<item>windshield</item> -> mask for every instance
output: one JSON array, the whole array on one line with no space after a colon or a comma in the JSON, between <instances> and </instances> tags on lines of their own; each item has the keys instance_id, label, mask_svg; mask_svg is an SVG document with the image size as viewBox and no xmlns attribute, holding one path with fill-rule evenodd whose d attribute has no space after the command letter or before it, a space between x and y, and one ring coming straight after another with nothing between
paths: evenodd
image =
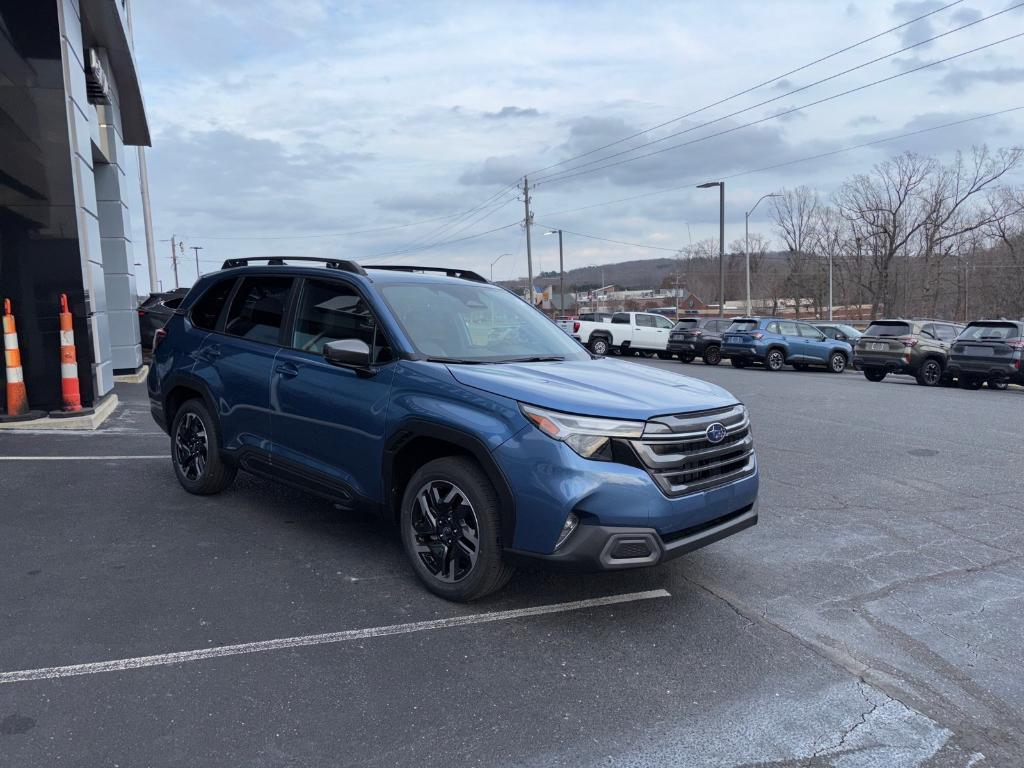
<instances>
[{"instance_id":1,"label":"windshield","mask_svg":"<svg viewBox=\"0 0 1024 768\"><path fill-rule=\"evenodd\" d=\"M888 337L910 336L912 332L910 325L904 322L872 322L864 333L865 336Z\"/></svg>"},{"instance_id":2,"label":"windshield","mask_svg":"<svg viewBox=\"0 0 1024 768\"><path fill-rule=\"evenodd\" d=\"M543 315L509 292L491 285L451 283L411 283L381 286L380 292L418 352L428 357L450 362L473 363L504 362L515 360L552 359L586 360L591 357L583 348Z\"/></svg>"},{"instance_id":3,"label":"windshield","mask_svg":"<svg viewBox=\"0 0 1024 768\"><path fill-rule=\"evenodd\" d=\"M758 320L737 320L732 323L727 330L731 332L745 332L757 329L758 325Z\"/></svg>"},{"instance_id":4,"label":"windshield","mask_svg":"<svg viewBox=\"0 0 1024 768\"><path fill-rule=\"evenodd\" d=\"M976 341L989 340L996 341L1017 339L1020 334L1017 326L1011 323L992 322L988 323L970 324L957 339L961 341Z\"/></svg>"}]
</instances>

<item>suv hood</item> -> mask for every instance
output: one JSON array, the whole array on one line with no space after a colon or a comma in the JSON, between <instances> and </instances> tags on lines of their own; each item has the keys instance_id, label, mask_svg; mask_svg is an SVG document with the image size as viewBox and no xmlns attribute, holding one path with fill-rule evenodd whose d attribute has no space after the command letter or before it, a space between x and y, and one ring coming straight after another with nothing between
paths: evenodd
<instances>
[{"instance_id":1,"label":"suv hood","mask_svg":"<svg viewBox=\"0 0 1024 768\"><path fill-rule=\"evenodd\" d=\"M554 410L585 415L642 420L661 415L707 410L737 404L737 399L725 390L715 385L660 369L606 358L596 360L534 363L507 363L484 365L449 365L449 370L456 380L465 385L515 400Z\"/></svg>"}]
</instances>

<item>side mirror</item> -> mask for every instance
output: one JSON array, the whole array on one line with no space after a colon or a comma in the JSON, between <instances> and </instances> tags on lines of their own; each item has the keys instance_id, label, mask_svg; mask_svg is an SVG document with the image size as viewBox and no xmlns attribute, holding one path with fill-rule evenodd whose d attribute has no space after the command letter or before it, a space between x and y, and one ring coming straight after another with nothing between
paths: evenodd
<instances>
[{"instance_id":1,"label":"side mirror","mask_svg":"<svg viewBox=\"0 0 1024 768\"><path fill-rule=\"evenodd\" d=\"M838 340L843 341L848 341L848 338L846 334L840 332L836 334L835 338Z\"/></svg>"},{"instance_id":2,"label":"side mirror","mask_svg":"<svg viewBox=\"0 0 1024 768\"><path fill-rule=\"evenodd\" d=\"M329 362L336 365L359 368L367 368L370 363L370 347L360 339L343 339L333 341L326 344L323 349L323 356Z\"/></svg>"}]
</instances>

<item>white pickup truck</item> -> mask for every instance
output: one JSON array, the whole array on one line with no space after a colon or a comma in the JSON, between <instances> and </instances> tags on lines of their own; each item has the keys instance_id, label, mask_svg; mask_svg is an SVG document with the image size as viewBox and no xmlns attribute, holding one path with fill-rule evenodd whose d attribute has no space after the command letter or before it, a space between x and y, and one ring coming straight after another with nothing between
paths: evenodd
<instances>
[{"instance_id":1,"label":"white pickup truck","mask_svg":"<svg viewBox=\"0 0 1024 768\"><path fill-rule=\"evenodd\" d=\"M580 320L574 322L574 330L572 335L596 354L605 355L617 349L621 354L631 354L635 352L654 352L666 357L670 330L675 326L672 321L662 315L652 313L634 312L620 312L612 315L610 319L600 322Z\"/></svg>"}]
</instances>

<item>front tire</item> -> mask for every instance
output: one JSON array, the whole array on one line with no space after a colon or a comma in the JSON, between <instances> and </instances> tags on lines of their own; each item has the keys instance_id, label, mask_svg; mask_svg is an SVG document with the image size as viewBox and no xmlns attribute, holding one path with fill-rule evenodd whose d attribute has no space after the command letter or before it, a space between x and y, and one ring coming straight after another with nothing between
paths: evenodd
<instances>
[{"instance_id":1,"label":"front tire","mask_svg":"<svg viewBox=\"0 0 1024 768\"><path fill-rule=\"evenodd\" d=\"M610 346L606 338L601 337L591 339L589 346L591 352L599 356L605 356L609 354Z\"/></svg>"},{"instance_id":2,"label":"front tire","mask_svg":"<svg viewBox=\"0 0 1024 768\"><path fill-rule=\"evenodd\" d=\"M868 368L863 371L865 377L868 381L877 383L882 381L886 377L887 373L884 369Z\"/></svg>"},{"instance_id":3,"label":"front tire","mask_svg":"<svg viewBox=\"0 0 1024 768\"><path fill-rule=\"evenodd\" d=\"M198 495L209 495L219 493L231 484L237 472L235 467L226 463L221 455L219 425L201 400L191 399L181 405L175 414L171 431L171 443L172 461L177 478L184 489L190 493Z\"/></svg>"},{"instance_id":4,"label":"front tire","mask_svg":"<svg viewBox=\"0 0 1024 768\"><path fill-rule=\"evenodd\" d=\"M842 352L834 352L829 359L829 369L832 373L841 374L845 372L847 365L847 358Z\"/></svg>"},{"instance_id":5,"label":"front tire","mask_svg":"<svg viewBox=\"0 0 1024 768\"><path fill-rule=\"evenodd\" d=\"M774 372L781 371L785 363L785 358L783 352L778 349L773 349L768 352L765 361L765 366L766 370Z\"/></svg>"},{"instance_id":6,"label":"front tire","mask_svg":"<svg viewBox=\"0 0 1024 768\"><path fill-rule=\"evenodd\" d=\"M444 457L427 463L414 473L406 488L401 505L401 531L404 547L417 576L429 590L448 600L462 602L478 599L496 591L506 584L514 570L503 561L498 496L488 478L473 460L461 457Z\"/></svg>"},{"instance_id":7,"label":"front tire","mask_svg":"<svg viewBox=\"0 0 1024 768\"><path fill-rule=\"evenodd\" d=\"M703 360L706 365L715 366L719 364L722 358L720 346L709 346L705 348L703 355Z\"/></svg>"},{"instance_id":8,"label":"front tire","mask_svg":"<svg viewBox=\"0 0 1024 768\"><path fill-rule=\"evenodd\" d=\"M936 359L928 359L923 362L918 371L916 377L918 383L923 386L933 387L938 385L942 381L943 371L942 366Z\"/></svg>"}]
</instances>

